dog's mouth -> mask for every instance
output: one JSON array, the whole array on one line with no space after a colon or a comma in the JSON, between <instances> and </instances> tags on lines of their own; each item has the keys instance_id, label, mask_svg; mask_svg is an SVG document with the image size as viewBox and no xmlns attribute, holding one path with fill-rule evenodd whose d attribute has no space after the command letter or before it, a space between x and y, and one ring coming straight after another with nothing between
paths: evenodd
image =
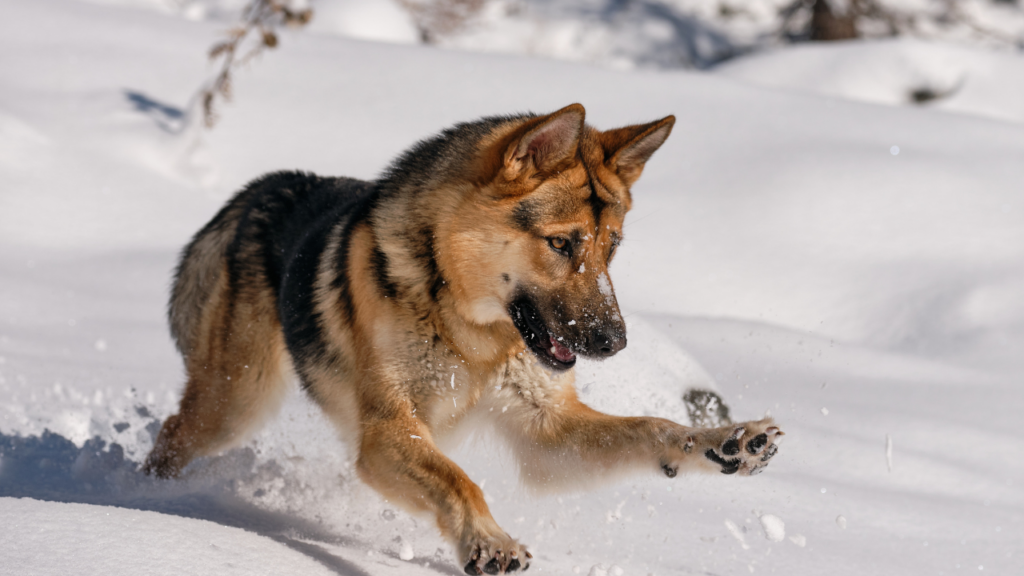
<instances>
[{"instance_id":1,"label":"dog's mouth","mask_svg":"<svg viewBox=\"0 0 1024 576\"><path fill-rule=\"evenodd\" d=\"M557 370L566 370L574 366L576 359L576 354L549 331L539 313L529 300L521 298L510 303L509 312L514 324L519 331L524 341L533 353L544 363L551 368Z\"/></svg>"}]
</instances>

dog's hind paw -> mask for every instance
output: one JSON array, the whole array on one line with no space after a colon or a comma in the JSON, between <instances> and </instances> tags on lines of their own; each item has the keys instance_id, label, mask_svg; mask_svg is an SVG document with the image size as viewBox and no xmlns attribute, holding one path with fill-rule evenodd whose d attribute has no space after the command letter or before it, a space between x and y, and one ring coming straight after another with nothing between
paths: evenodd
<instances>
[{"instance_id":1,"label":"dog's hind paw","mask_svg":"<svg viewBox=\"0 0 1024 576\"><path fill-rule=\"evenodd\" d=\"M709 461L720 468L721 473L726 474L755 475L761 472L778 450L778 440L785 434L769 417L760 421L744 423L710 430L704 446L700 448L700 452Z\"/></svg>"},{"instance_id":2,"label":"dog's hind paw","mask_svg":"<svg viewBox=\"0 0 1024 576\"><path fill-rule=\"evenodd\" d=\"M465 573L475 576L483 574L492 575L525 572L529 567L533 556L522 544L506 535L504 538L483 538L472 544L470 556L464 568Z\"/></svg>"},{"instance_id":3,"label":"dog's hind paw","mask_svg":"<svg viewBox=\"0 0 1024 576\"><path fill-rule=\"evenodd\" d=\"M683 399L686 408L692 425L701 428L706 428L724 426L732 424L729 408L718 394L714 391L699 389L691 389L684 394Z\"/></svg>"}]
</instances>

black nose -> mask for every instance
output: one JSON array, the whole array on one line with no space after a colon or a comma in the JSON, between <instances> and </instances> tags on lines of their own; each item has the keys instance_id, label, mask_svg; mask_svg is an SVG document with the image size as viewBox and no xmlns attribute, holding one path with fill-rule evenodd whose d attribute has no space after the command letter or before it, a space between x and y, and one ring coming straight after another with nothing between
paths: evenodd
<instances>
[{"instance_id":1,"label":"black nose","mask_svg":"<svg viewBox=\"0 0 1024 576\"><path fill-rule=\"evenodd\" d=\"M626 337L624 333L619 332L595 330L592 334L591 340L592 344L591 348L596 357L610 357L626 347Z\"/></svg>"}]
</instances>

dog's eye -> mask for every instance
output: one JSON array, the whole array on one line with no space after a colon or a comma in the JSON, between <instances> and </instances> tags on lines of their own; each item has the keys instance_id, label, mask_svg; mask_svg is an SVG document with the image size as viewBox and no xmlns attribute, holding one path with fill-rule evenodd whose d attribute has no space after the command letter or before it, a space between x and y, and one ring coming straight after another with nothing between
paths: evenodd
<instances>
[{"instance_id":1,"label":"dog's eye","mask_svg":"<svg viewBox=\"0 0 1024 576\"><path fill-rule=\"evenodd\" d=\"M567 239L559 237L548 238L549 244L551 248L560 253L567 256L571 255L571 244Z\"/></svg>"}]
</instances>

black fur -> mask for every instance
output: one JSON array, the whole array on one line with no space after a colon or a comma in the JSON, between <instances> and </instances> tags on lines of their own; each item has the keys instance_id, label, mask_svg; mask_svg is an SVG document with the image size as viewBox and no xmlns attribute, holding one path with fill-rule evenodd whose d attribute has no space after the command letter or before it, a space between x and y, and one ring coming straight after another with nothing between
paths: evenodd
<instances>
[{"instance_id":1,"label":"black fur","mask_svg":"<svg viewBox=\"0 0 1024 576\"><path fill-rule=\"evenodd\" d=\"M389 273L389 265L387 256L379 245L375 245L372 253L371 260L373 267L375 279L383 294L389 298L396 298L398 295L398 289L396 285L392 280Z\"/></svg>"},{"instance_id":2,"label":"black fur","mask_svg":"<svg viewBox=\"0 0 1024 576\"><path fill-rule=\"evenodd\" d=\"M587 183L590 189L590 195L588 199L590 202L593 214L595 225L599 230L600 226L600 220L604 209L607 205L607 203L599 197L594 183L595 179L588 169L587 173L588 181Z\"/></svg>"},{"instance_id":3,"label":"black fur","mask_svg":"<svg viewBox=\"0 0 1024 576\"><path fill-rule=\"evenodd\" d=\"M535 211L533 204L530 200L526 200L519 203L514 209L512 215L512 221L516 227L525 232L532 232L537 217Z\"/></svg>"},{"instance_id":4,"label":"black fur","mask_svg":"<svg viewBox=\"0 0 1024 576\"><path fill-rule=\"evenodd\" d=\"M324 178L301 172L278 172L263 176L246 186L197 237L219 224L219 220L231 206L242 210L237 229L227 252L231 295L247 286L265 285L274 294L286 343L300 375L305 361L325 354L326 346L322 339L319 315L313 306L313 288L328 236L333 227L342 226L345 232L363 217L375 197L376 188L373 183L346 178ZM346 283L344 262L336 263L340 283ZM346 259L347 253L342 249L340 259Z\"/></svg>"},{"instance_id":5,"label":"black fur","mask_svg":"<svg viewBox=\"0 0 1024 576\"><path fill-rule=\"evenodd\" d=\"M478 150L477 145L481 139L492 134L499 127L507 123L537 116L531 113L514 115L485 117L472 122L460 123L443 131L439 135L419 142L402 154L391 164L378 181L382 197L387 198L410 186L416 187L445 178L449 174L465 174L461 171L467 161L474 158Z\"/></svg>"},{"instance_id":6,"label":"black fur","mask_svg":"<svg viewBox=\"0 0 1024 576\"><path fill-rule=\"evenodd\" d=\"M351 211L346 216L347 220L342 223L341 238L335 261L331 263L335 273L334 287L339 289L340 294L338 303L348 318L352 318L355 314L347 270L351 235L352 230L357 224L365 222L368 218L372 208L379 200L379 190L374 183L354 180L350 180L353 184L358 183L360 200L350 205Z\"/></svg>"}]
</instances>

